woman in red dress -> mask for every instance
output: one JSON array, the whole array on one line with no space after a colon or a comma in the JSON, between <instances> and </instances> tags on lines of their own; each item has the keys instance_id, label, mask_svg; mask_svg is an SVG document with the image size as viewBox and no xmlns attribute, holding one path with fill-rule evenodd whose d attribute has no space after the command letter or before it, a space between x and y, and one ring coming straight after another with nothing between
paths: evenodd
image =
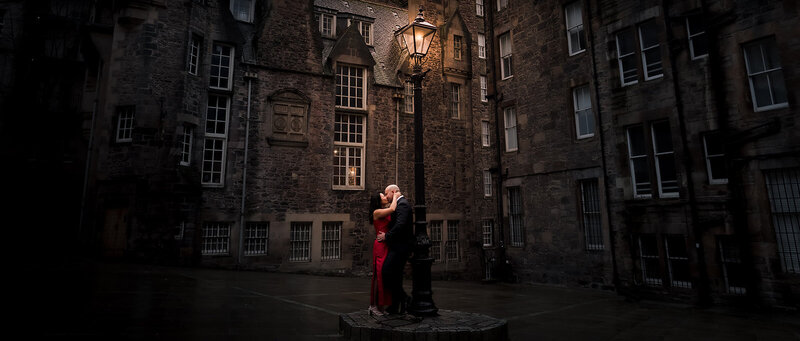
<instances>
[{"instance_id":1,"label":"woman in red dress","mask_svg":"<svg viewBox=\"0 0 800 341\"><path fill-rule=\"evenodd\" d=\"M369 313L372 315L381 316L385 314L384 308L391 304L391 293L384 289L381 270L388 251L388 248L384 242L376 239L373 244L373 276L371 282L371 289ZM388 232L387 227L391 219L391 215L395 210L399 193L392 198L390 203L388 198L382 193L376 193L370 199L370 223L374 225L376 237L381 232L385 233Z\"/></svg>"}]
</instances>

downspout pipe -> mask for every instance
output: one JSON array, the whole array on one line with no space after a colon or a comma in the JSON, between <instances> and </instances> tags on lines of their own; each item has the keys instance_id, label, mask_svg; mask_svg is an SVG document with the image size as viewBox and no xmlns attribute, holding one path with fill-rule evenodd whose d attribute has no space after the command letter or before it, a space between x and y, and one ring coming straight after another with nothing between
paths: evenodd
<instances>
[{"instance_id":1,"label":"downspout pipe","mask_svg":"<svg viewBox=\"0 0 800 341\"><path fill-rule=\"evenodd\" d=\"M500 126L502 121L499 110L499 105L503 98L502 94L498 93L497 86L497 77L495 60L494 56L494 24L495 4L492 0L485 4L485 14L487 19L485 22L485 30L492 43L491 48L487 48L487 68L491 74L491 83L491 93L486 97L492 101L495 119L495 136L496 164L495 168L497 176L497 200L496 216L498 235L498 246L495 254L496 258L495 269L497 269L501 280L510 281L512 277L510 264L507 263L506 252L503 213L503 184L504 178L502 158L503 152L501 142L501 130Z\"/></svg>"},{"instance_id":2,"label":"downspout pipe","mask_svg":"<svg viewBox=\"0 0 800 341\"><path fill-rule=\"evenodd\" d=\"M690 213L691 228L695 245L695 250L697 255L698 287L698 305L703 306L710 305L711 301L710 292L705 255L705 249L703 245L704 230L699 224L698 210L694 183L692 176L694 169L687 136L687 132L684 109L679 82L679 77L676 62L676 57L672 48L676 40L671 28L671 19L670 14L669 1L662 1L662 7L664 12L668 55L671 67L672 82L680 132L681 142L683 146L684 160L684 164L686 172L687 188Z\"/></svg>"},{"instance_id":3,"label":"downspout pipe","mask_svg":"<svg viewBox=\"0 0 800 341\"><path fill-rule=\"evenodd\" d=\"M247 73L248 83L247 108L246 113L245 136L244 153L242 179L242 191L241 198L240 221L238 257L238 262L240 266L243 265L244 242L245 226L246 193L247 185L247 167L249 143L249 133L251 106L252 82L254 76Z\"/></svg>"},{"instance_id":4,"label":"downspout pipe","mask_svg":"<svg viewBox=\"0 0 800 341\"><path fill-rule=\"evenodd\" d=\"M103 63L99 60L97 68L97 81L95 97L93 104L92 114L90 126L90 131L86 157L81 200L79 224L78 227L77 240L80 241L85 217L85 210L86 196L88 185L88 180L89 170L91 166L91 159L93 148L95 122L99 99L99 94L101 90L102 70Z\"/></svg>"},{"instance_id":5,"label":"downspout pipe","mask_svg":"<svg viewBox=\"0 0 800 341\"><path fill-rule=\"evenodd\" d=\"M606 222L608 227L608 231L611 255L612 271L612 282L614 286L614 290L619 293L620 285L616 255L616 232L612 223L612 214L610 206L610 189L611 185L608 176L606 154L606 138L604 132L603 126L600 96L598 88L600 84L598 78L596 52L593 36L592 27L592 18L591 1L586 3L588 16L587 35L591 42L590 46L592 62L595 101L597 104L597 122L601 151L601 167L603 175L604 195L606 214Z\"/></svg>"}]
</instances>

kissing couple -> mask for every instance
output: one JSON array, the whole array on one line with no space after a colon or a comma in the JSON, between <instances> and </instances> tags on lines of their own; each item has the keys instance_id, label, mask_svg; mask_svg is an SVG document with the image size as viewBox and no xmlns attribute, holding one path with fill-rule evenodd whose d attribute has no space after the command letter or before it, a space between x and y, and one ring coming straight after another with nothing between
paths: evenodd
<instances>
[{"instance_id":1,"label":"kissing couple","mask_svg":"<svg viewBox=\"0 0 800 341\"><path fill-rule=\"evenodd\" d=\"M412 251L415 242L412 225L412 209L406 198L402 194L398 186L393 184L386 187L383 193L375 193L370 197L369 218L375 229L377 237L373 244L373 272L369 312L372 316L383 316L389 314L405 314L410 298L403 289L403 274L405 265Z\"/></svg>"}]
</instances>

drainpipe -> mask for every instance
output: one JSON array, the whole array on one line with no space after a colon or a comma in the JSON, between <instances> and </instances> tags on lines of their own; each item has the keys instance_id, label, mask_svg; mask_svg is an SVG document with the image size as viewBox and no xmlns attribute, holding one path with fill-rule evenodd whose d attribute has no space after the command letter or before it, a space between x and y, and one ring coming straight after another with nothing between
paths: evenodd
<instances>
[{"instance_id":1,"label":"drainpipe","mask_svg":"<svg viewBox=\"0 0 800 341\"><path fill-rule=\"evenodd\" d=\"M401 101L397 100L399 101L395 101L396 107L396 116L395 120L396 124L395 139L395 178L394 182L396 185L399 181L399 126L400 122L399 122L401 106ZM402 90L405 91L405 88Z\"/></svg>"},{"instance_id":2,"label":"drainpipe","mask_svg":"<svg viewBox=\"0 0 800 341\"><path fill-rule=\"evenodd\" d=\"M615 289L619 294L620 286L616 255L616 232L611 220L612 214L610 206L610 191L611 185L607 174L606 145L606 140L604 135L600 96L598 88L600 84L598 78L596 55L596 51L592 31L592 20L591 1L586 2L589 25L586 25L587 29L587 35L591 42L590 46L592 62L595 101L597 104L597 123L601 149L601 167L603 175L604 192L604 196L606 212L606 221L608 228L608 232L611 252L612 264L612 281Z\"/></svg>"},{"instance_id":3,"label":"drainpipe","mask_svg":"<svg viewBox=\"0 0 800 341\"><path fill-rule=\"evenodd\" d=\"M705 251L702 243L704 234L702 228L699 224L698 209L694 184L692 177L694 170L690 149L688 145L687 130L684 115L684 108L679 85L679 77L676 62L676 56L672 49L672 45L675 41L674 35L670 27L671 19L669 12L669 1L662 1L662 8L664 12L665 24L665 28L667 35L667 41L668 55L671 66L672 81L680 132L681 142L683 146L686 174L691 223L697 257L697 269L699 273L698 280L698 304L702 306L709 305L711 301L705 257Z\"/></svg>"},{"instance_id":4,"label":"drainpipe","mask_svg":"<svg viewBox=\"0 0 800 341\"><path fill-rule=\"evenodd\" d=\"M487 33L487 41L491 41L491 48L486 48L487 56L487 68L491 74L491 91L487 98L492 100L495 119L495 135L497 185L497 212L498 246L495 255L495 269L499 270L500 279L510 281L512 277L510 264L506 264L507 260L506 255L504 227L503 212L503 185L504 177L502 167L502 158L503 152L501 144L501 130L500 126L502 122L498 108L499 104L503 99L502 94L498 93L497 86L497 77L494 53L494 22L495 6L494 1L484 1L486 18L485 25L485 30ZM490 77L487 77L487 82L489 81Z\"/></svg>"},{"instance_id":5,"label":"drainpipe","mask_svg":"<svg viewBox=\"0 0 800 341\"><path fill-rule=\"evenodd\" d=\"M244 158L243 163L242 186L240 217L240 222L238 256L238 262L240 266L243 264L244 238L245 226L245 214L246 194L247 182L246 184L248 153L250 117L251 106L252 80L257 77L255 73L250 72L246 72L245 76L248 80L248 88L245 133Z\"/></svg>"},{"instance_id":6,"label":"drainpipe","mask_svg":"<svg viewBox=\"0 0 800 341\"><path fill-rule=\"evenodd\" d=\"M97 72L97 80L95 97L94 101L90 126L90 134L87 149L85 167L81 200L79 224L78 227L77 239L80 243L82 230L84 222L86 195L88 184L88 178L93 147L94 131L96 115L101 87L102 75L102 61L98 61Z\"/></svg>"}]
</instances>

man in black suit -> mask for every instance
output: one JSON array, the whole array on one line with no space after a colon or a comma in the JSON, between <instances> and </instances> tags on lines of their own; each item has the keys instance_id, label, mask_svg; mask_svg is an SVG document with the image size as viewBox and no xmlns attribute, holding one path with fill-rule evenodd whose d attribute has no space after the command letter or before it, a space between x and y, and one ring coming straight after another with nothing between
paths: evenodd
<instances>
[{"instance_id":1,"label":"man in black suit","mask_svg":"<svg viewBox=\"0 0 800 341\"><path fill-rule=\"evenodd\" d=\"M388 232L379 234L378 239L384 240L388 248L388 253L385 259L382 270L384 286L392 295L392 304L388 307L386 311L392 314L404 314L409 300L403 288L403 274L405 265L413 249L414 243L412 208L404 196L398 197L396 209L391 216L391 220L387 228ZM385 190L385 194L387 198L393 198L395 192L399 193L401 189L396 185L388 185Z\"/></svg>"}]
</instances>

